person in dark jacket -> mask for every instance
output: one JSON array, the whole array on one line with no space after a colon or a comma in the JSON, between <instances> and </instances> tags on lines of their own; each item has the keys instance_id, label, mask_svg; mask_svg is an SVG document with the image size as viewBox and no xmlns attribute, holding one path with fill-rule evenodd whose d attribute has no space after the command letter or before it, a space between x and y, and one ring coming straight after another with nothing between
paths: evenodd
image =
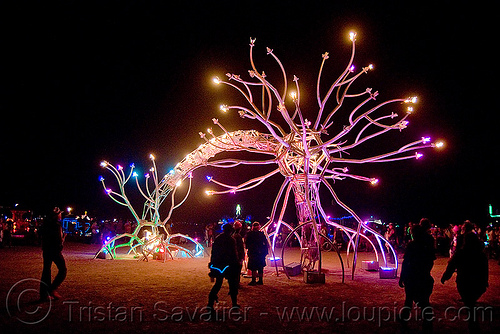
<instances>
[{"instance_id":1,"label":"person in dark jacket","mask_svg":"<svg viewBox=\"0 0 500 334\"><path fill-rule=\"evenodd\" d=\"M252 230L247 233L245 241L245 246L247 250L248 260L248 269L252 271L252 280L248 285L263 285L263 268L267 265L265 260L268 253L268 246L267 239L264 234L264 233L260 231L260 226L259 222L254 222L252 225ZM257 274L258 273L259 280L256 282Z\"/></svg>"},{"instance_id":2,"label":"person in dark jacket","mask_svg":"<svg viewBox=\"0 0 500 334\"><path fill-rule=\"evenodd\" d=\"M406 329L414 301L422 310L423 324L423 332L432 332L432 324L433 314L426 308L430 306L429 300L433 289L434 280L431 274L435 258L436 260L433 244L429 243L425 229L420 225L413 225L411 232L413 239L407 246L404 256L400 275L399 286L405 289L405 306L401 313L401 320L404 331Z\"/></svg>"},{"instance_id":3,"label":"person in dark jacket","mask_svg":"<svg viewBox=\"0 0 500 334\"><path fill-rule=\"evenodd\" d=\"M245 251L243 239L241 235L242 223L238 220L236 220L233 225L234 231L233 235L232 235L235 240L236 244L237 254L239 266L238 273L239 273L237 277L238 279L238 285L240 284L241 272L243 265L243 264L245 257Z\"/></svg>"},{"instance_id":4,"label":"person in dark jacket","mask_svg":"<svg viewBox=\"0 0 500 334\"><path fill-rule=\"evenodd\" d=\"M40 288L40 300L43 301L50 299L60 299L61 295L56 290L62 283L66 277L67 271L65 260L62 254L64 235L62 229L61 223L60 223L62 212L57 206L50 215L44 221L41 230L41 236L43 256L43 267ZM59 271L51 283L51 267L53 262Z\"/></svg>"},{"instance_id":5,"label":"person in dark jacket","mask_svg":"<svg viewBox=\"0 0 500 334\"><path fill-rule=\"evenodd\" d=\"M479 332L479 324L477 316L474 311L477 301L486 290L488 286L488 259L483 250L484 246L476 234L472 232L464 233L462 248L458 249L449 261L446 269L441 279L441 283L443 284L450 279L455 271L457 272L456 282L458 291L469 313L468 320L469 332L474 333Z\"/></svg>"},{"instance_id":6,"label":"person in dark jacket","mask_svg":"<svg viewBox=\"0 0 500 334\"><path fill-rule=\"evenodd\" d=\"M218 299L218 293L221 289L224 278L227 279L229 287L229 295L230 295L233 307L240 307L237 303L238 287L238 275L239 265L236 247L236 241L232 236L233 228L231 224L225 224L223 227L223 233L216 237L213 244L209 266L210 271L208 275L216 281L209 294L208 307L213 310L214 304Z\"/></svg>"}]
</instances>

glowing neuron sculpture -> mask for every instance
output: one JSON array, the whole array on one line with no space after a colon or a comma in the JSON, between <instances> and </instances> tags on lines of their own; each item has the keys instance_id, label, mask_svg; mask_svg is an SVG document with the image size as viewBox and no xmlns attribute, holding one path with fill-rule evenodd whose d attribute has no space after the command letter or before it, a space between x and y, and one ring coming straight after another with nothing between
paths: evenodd
<instances>
[{"instance_id":1,"label":"glowing neuron sculpture","mask_svg":"<svg viewBox=\"0 0 500 334\"><path fill-rule=\"evenodd\" d=\"M157 252L163 253L163 261L169 254L171 258L178 257L204 257L204 249L199 242L186 235L180 234L170 234L164 226L170 218L174 209L180 206L188 197L191 187L192 174L188 173L179 178L179 175L174 176L173 171L167 174L159 180L154 155L150 154L152 165L145 177L145 184L142 188L138 180L139 176L135 170L135 165L131 163L129 173L125 173L121 165L114 166L106 161L101 162L101 166L112 173L118 185L119 191L115 191L105 185L104 176L99 178L108 196L117 203L128 208L137 222L137 226L133 232L120 234L106 241L95 257L104 252L110 254L111 258L117 258L116 250L123 247L128 248L127 254L141 255L147 261L149 256ZM135 179L136 186L145 200L141 218L137 213L126 194L125 186L131 178ZM184 178L189 178L189 186L185 196L179 203L175 203L175 194L177 189L181 184ZM160 217L160 208L169 195L171 196L171 205L167 216L163 221ZM175 240L183 238L193 243L194 247L189 249L173 242Z\"/></svg>"},{"instance_id":2,"label":"glowing neuron sculpture","mask_svg":"<svg viewBox=\"0 0 500 334\"><path fill-rule=\"evenodd\" d=\"M275 170L237 185L228 185L208 176L207 179L219 186L221 190L207 190L208 195L232 193L249 189L259 185L268 178L279 173L285 178L275 200L269 220L263 227L272 247L273 257L277 234L283 226L287 226L292 232L288 234L287 240L294 235L298 237L301 248L302 267L307 270L321 270L321 242L320 227L321 221L341 229L349 238L348 250L353 247L352 278L356 267L359 239L364 237L373 248L378 262L381 254L385 267L389 265L384 249L385 244L389 245L391 256L396 259L395 251L381 235L365 224L355 211L341 201L334 189L334 182L348 178L368 182L375 186L379 179L352 173L349 168L354 165L378 163L409 159L418 159L422 157L421 149L442 146L442 142L434 143L426 136L391 151L358 157L366 151L356 149L366 143L392 130L402 131L408 124L407 118L412 114L416 96L375 103L378 92L368 88L363 91L352 93L349 89L359 77L373 69L373 65L366 66L357 71L353 63L355 52L356 33L351 32L349 36L352 43L351 57L345 69L323 95L321 84L323 68L329 56L327 52L323 54L316 85L317 112L312 120L305 118L300 103L301 92L298 78L293 76L293 90L289 89L289 79L281 62L271 49L267 48L267 54L274 58L283 75L283 85L280 90L268 80L264 72L258 70L254 62L253 52L255 39L250 39L250 62L249 79L245 80L239 75L228 73L226 81L216 77L213 83L227 85L237 90L246 100L247 106L222 104L220 108L224 113L235 109L241 117L258 121L268 130L267 134L251 131L228 132L217 120L213 120L224 133L216 137L209 128L210 139L203 133L199 133L207 142L198 150L204 165L229 168L244 164L258 165L269 164L278 165ZM327 189L337 204L351 214L357 222L357 228L350 228L325 219L326 215L320 202L319 191L322 186ZM207 161L219 151L240 151L270 155L271 159L258 161L231 159ZM299 225L294 229L282 220L292 191L294 195ZM403 117L395 113L381 114L382 108L392 104L403 104ZM350 109L342 108L347 100L356 101ZM397 271L397 259L393 265ZM369 239L367 232L373 236Z\"/></svg>"},{"instance_id":3,"label":"glowing neuron sculpture","mask_svg":"<svg viewBox=\"0 0 500 334\"><path fill-rule=\"evenodd\" d=\"M378 94L369 88L359 93L352 93L348 90L361 75L373 69L372 64L356 72L354 62L356 33L349 34L352 45L351 57L345 69L322 97L320 83L324 64L328 58L328 53L324 54L317 80L316 95L318 110L312 122L305 118L300 106L300 91L297 77L293 76L294 90L288 92L288 77L282 64L270 48L267 53L275 59L283 75L284 84L281 92L267 80L264 72L260 73L256 68L253 57L254 39L250 40L250 58L251 66L249 82L234 74L227 74L228 82L215 77L214 83L228 85L237 90L247 100L248 106L220 105L221 111L237 110L241 117L259 121L269 133L264 133L254 130L240 130L229 132L214 117L213 122L224 132L216 136L212 129L208 129L209 139L204 132L199 135L206 141L189 154L161 179L159 179L153 156L151 174L146 174L145 190L139 186L133 164L129 173L125 175L122 167L103 162L102 166L112 172L118 182L119 192L107 188L102 177L104 189L114 201L129 208L138 223L137 229L131 234L120 235L108 241L101 250L114 254L116 247L129 246L129 254L139 248L146 257L158 245L168 253L170 248L181 249L170 241L174 236L165 231L161 234L174 209L183 203L175 204L174 194L183 179L190 178L195 169L206 166L230 168L242 165L277 165L276 169L238 185L228 185L209 176L207 180L218 185L222 190L206 190L207 195L234 193L256 187L273 175L280 174L285 178L277 194L269 219L263 227L270 243L274 260L277 235L286 226L290 231L283 245L293 236L297 237L301 247L301 265L304 270L321 270L321 240L330 240L320 234L319 226L321 221L341 229L349 237L348 250L353 249L352 272L353 279L356 265L359 238L364 238L374 249L377 262L381 254L384 265L389 266L383 246L388 245L393 258L397 258L394 250L382 236L365 224L355 212L340 200L334 189L334 182L348 178L378 184L378 179L352 173L348 166L422 158L419 149L444 146L441 142L432 143L428 136L402 146L396 150L359 157L361 153L355 149L379 136L392 130L402 131L408 124L407 118L411 115L416 97L395 99L372 105ZM351 228L326 219L319 195L320 186L325 187L337 203L354 217L357 222L357 228ZM132 177L136 178L136 184L146 200L141 218L137 215L125 193L125 185ZM248 152L271 156L266 160L247 160L232 158L212 159L221 152ZM294 228L282 220L292 191L294 195L299 225ZM390 104L403 104L406 108L401 118L395 113L381 114L381 108ZM171 207L167 217L161 221L158 207L171 195ZM151 227L151 236L139 237L139 231L146 226ZM197 244L190 256L203 255L201 245ZM354 108L343 107L347 100L358 101ZM114 242L126 237L129 242L119 245ZM149 187L150 179L154 182L151 190ZM344 125L336 133L339 123ZM397 260L394 265L397 270Z\"/></svg>"}]
</instances>

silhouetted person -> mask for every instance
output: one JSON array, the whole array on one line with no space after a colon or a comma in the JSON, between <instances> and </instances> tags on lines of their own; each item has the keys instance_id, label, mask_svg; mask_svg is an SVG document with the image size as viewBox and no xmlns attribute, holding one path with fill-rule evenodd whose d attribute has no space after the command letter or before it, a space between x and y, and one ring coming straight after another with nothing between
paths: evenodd
<instances>
[{"instance_id":1,"label":"silhouetted person","mask_svg":"<svg viewBox=\"0 0 500 334\"><path fill-rule=\"evenodd\" d=\"M475 333L479 332L479 324L475 310L476 302L486 290L488 286L488 260L486 255L483 251L483 244L473 232L464 234L462 249L458 249L449 261L446 270L443 274L441 281L443 284L450 279L455 271L457 272L456 282L458 291L468 311L469 329L470 333Z\"/></svg>"},{"instance_id":2,"label":"silhouetted person","mask_svg":"<svg viewBox=\"0 0 500 334\"><path fill-rule=\"evenodd\" d=\"M413 225L411 232L413 239L408 245L404 255L399 283L399 286L405 288L405 306L401 313L401 319L403 330L406 330L408 320L409 322L413 302L422 309L423 327L423 332L432 332L432 320L433 316L429 301L433 288L434 280L430 273L434 264L435 256L433 244L430 244L425 231L421 225Z\"/></svg>"},{"instance_id":3,"label":"silhouetted person","mask_svg":"<svg viewBox=\"0 0 500 334\"><path fill-rule=\"evenodd\" d=\"M388 227L385 233L384 234L384 238L389 242L385 244L387 252L390 254L391 250L391 245L393 249L394 248L396 247L398 242L397 239L397 234L393 223L389 223Z\"/></svg>"},{"instance_id":4,"label":"silhouetted person","mask_svg":"<svg viewBox=\"0 0 500 334\"><path fill-rule=\"evenodd\" d=\"M236 244L238 263L239 263L238 274L237 279L238 277L238 284L240 283L241 273L242 268L245 257L245 251L243 239L241 235L242 223L238 220L236 220L233 225L234 231L233 235L232 235L235 240Z\"/></svg>"},{"instance_id":5,"label":"silhouetted person","mask_svg":"<svg viewBox=\"0 0 500 334\"><path fill-rule=\"evenodd\" d=\"M247 268L252 271L252 280L248 285L263 285L263 269L266 265L265 259L268 253L268 247L267 240L263 232L260 231L260 225L257 221L252 224L252 230L247 233L245 241L245 246L247 249L248 263ZM257 275L257 273L260 280L256 281Z\"/></svg>"},{"instance_id":6,"label":"silhouetted person","mask_svg":"<svg viewBox=\"0 0 500 334\"><path fill-rule=\"evenodd\" d=\"M410 222L406 225L405 224L404 235L404 245L406 246L412 240L411 235L411 229L414 223Z\"/></svg>"},{"instance_id":7,"label":"silhouetted person","mask_svg":"<svg viewBox=\"0 0 500 334\"><path fill-rule=\"evenodd\" d=\"M236 247L236 241L232 236L233 228L231 224L225 224L223 227L223 233L216 237L212 246L211 258L209 265L210 271L209 275L211 278L215 278L215 283L210 292L209 295L208 307L213 311L214 304L218 299L218 293L221 289L224 278L227 279L229 287L229 294L231 298L233 307L240 307L237 303L238 287L238 274L239 266Z\"/></svg>"},{"instance_id":8,"label":"silhouetted person","mask_svg":"<svg viewBox=\"0 0 500 334\"><path fill-rule=\"evenodd\" d=\"M205 227L205 239L207 247L208 247L212 246L213 240L214 231L213 225L212 223L208 223Z\"/></svg>"},{"instance_id":9,"label":"silhouetted person","mask_svg":"<svg viewBox=\"0 0 500 334\"><path fill-rule=\"evenodd\" d=\"M55 299L60 299L61 295L56 291L66 277L67 271L65 260L62 253L64 237L61 224L60 223L62 211L57 206L50 215L44 221L41 230L41 236L43 256L43 268L40 286L40 300ZM59 271L51 283L51 267L53 262Z\"/></svg>"},{"instance_id":10,"label":"silhouetted person","mask_svg":"<svg viewBox=\"0 0 500 334\"><path fill-rule=\"evenodd\" d=\"M8 247L10 248L12 245L12 240L13 224L13 220L11 219L7 219L7 220L5 223L5 227L3 237L3 244Z\"/></svg>"}]
</instances>

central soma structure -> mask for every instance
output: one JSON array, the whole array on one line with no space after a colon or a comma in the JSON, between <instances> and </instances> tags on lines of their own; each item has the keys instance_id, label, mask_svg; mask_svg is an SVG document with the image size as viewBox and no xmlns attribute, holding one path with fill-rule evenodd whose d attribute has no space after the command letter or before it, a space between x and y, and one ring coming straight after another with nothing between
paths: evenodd
<instances>
[{"instance_id":1,"label":"central soma structure","mask_svg":"<svg viewBox=\"0 0 500 334\"><path fill-rule=\"evenodd\" d=\"M286 228L285 246L292 237L297 237L301 251L301 265L304 270L321 272L321 259L322 243L329 242L329 238L321 233L321 224L327 224L338 228L348 237L347 257L352 250L352 278L356 267L358 245L362 237L372 246L377 261L396 270L398 263L394 249L379 233L365 224L355 211L341 201L334 188L335 183L349 178L376 185L379 179L351 172L356 166L410 159L421 159L421 150L430 147L439 148L443 146L443 142L431 142L430 137L422 137L412 142L389 149L378 145L379 153L362 146L393 130L402 131L408 126L407 120L414 110L417 97L407 97L375 103L378 92L368 88L351 93L358 78L374 68L371 64L357 70L354 64L356 34L352 31L348 36L352 44L351 57L342 73L327 88L321 85L323 68L329 53L323 53L315 90L318 109L313 113L305 113L301 108L299 77L294 76L290 82L284 67L272 49L267 48L267 53L275 60L283 79L280 89L269 81L264 71L258 70L253 57L255 39L250 39L250 68L247 79L228 72L227 79L213 78L215 84L233 87L244 99L244 105L221 104L221 112L237 111L240 117L258 122L265 131L247 130L228 131L214 117L213 121L221 133L216 135L212 129L207 130L208 134L199 132L205 142L187 156L169 173L160 180L156 179L154 188L147 203L153 210L197 168L205 166L231 168L243 165L268 165L276 167L262 176L249 179L239 185L230 185L210 176L206 179L215 184L215 188L206 191L207 195L217 195L242 191L258 186L271 176L281 174L284 178L275 200L268 220L262 228L268 238L274 261L277 237ZM356 225L348 227L327 219L319 194L320 188L326 188L335 202L355 218ZM283 220L285 210L292 194L295 200L298 224L294 228ZM260 157L267 155L269 159L258 159L216 158L218 153L236 151L255 153ZM155 225L163 226L169 218L162 221L156 219ZM110 197L117 194L104 186ZM393 109L397 108L403 113L400 117ZM176 206L172 194L172 209ZM281 255L283 264L284 249L283 245ZM384 111L394 104L390 112Z\"/></svg>"}]
</instances>

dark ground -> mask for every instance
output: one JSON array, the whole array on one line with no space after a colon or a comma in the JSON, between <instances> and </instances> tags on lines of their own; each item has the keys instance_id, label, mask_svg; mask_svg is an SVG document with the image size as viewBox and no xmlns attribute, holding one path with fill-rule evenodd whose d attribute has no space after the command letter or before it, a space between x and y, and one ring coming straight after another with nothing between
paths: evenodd
<instances>
[{"instance_id":1,"label":"dark ground","mask_svg":"<svg viewBox=\"0 0 500 334\"><path fill-rule=\"evenodd\" d=\"M0 324L2 333L52 333L137 332L216 333L232 331L259 333L275 332L327 333L393 333L401 331L395 316L403 305L404 293L397 283L397 279L379 279L378 274L357 269L356 276L352 281L347 268L345 283L341 283L338 258L332 253L325 253L324 267L331 269L326 276L326 285L305 284L301 275L288 280L282 272L279 277L268 266L265 276L265 286L247 287L248 278L242 278L243 287L240 291L239 300L242 308L239 313L229 310L230 301L226 282L219 295L218 322L208 322L205 307L211 284L207 275L208 258L145 262L134 260L92 260L98 246L67 242L64 251L69 274L59 290L64 299L37 305L39 278L42 270L41 249L24 245L0 250L1 263L0 280ZM439 281L448 259L441 257L436 260L432 274L436 282L431 300L435 313L434 329L436 333L459 333L468 331L453 278L443 286ZM496 261L490 260L490 286L479 302L485 316L480 326L485 333L500 333L500 267ZM411 332L419 332L421 323L412 311ZM284 262L292 261L297 252L291 251ZM369 258L368 254L360 252L360 260Z\"/></svg>"}]
</instances>

